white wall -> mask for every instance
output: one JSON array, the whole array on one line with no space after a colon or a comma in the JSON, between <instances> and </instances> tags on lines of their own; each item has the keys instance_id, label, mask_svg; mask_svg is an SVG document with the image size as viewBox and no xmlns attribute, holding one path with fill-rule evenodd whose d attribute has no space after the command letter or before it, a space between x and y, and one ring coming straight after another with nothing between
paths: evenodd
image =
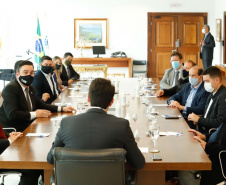
<instances>
[{"instance_id":1,"label":"white wall","mask_svg":"<svg viewBox=\"0 0 226 185\"><path fill-rule=\"evenodd\" d=\"M191 0L187 1L177 0L129 0L122 0L118 2L111 0L75 0L47 0L43 1L23 0L4 1L0 0L0 36L2 39L2 49L0 52L0 68L8 67L12 67L16 59L15 56L19 54L27 58L25 51L28 49L34 50L35 39L37 23L37 13L40 18L41 32L45 29L48 33L50 49L50 56L60 55L61 56L67 51L72 52L77 58L80 52L74 49L74 18L108 18L109 24L109 49L107 49L106 57L110 56L111 52L121 50L126 52L127 56L136 59L147 59L147 12L208 12L208 22L211 28L211 32L215 37L215 19L223 17L223 8L226 4L225 0ZM214 62L219 64L221 47L217 46L215 50L215 57ZM93 57L91 49L85 49L84 54L87 57ZM178 7L171 7L170 4L178 4ZM214 6L217 2L221 5Z\"/></svg>"}]
</instances>

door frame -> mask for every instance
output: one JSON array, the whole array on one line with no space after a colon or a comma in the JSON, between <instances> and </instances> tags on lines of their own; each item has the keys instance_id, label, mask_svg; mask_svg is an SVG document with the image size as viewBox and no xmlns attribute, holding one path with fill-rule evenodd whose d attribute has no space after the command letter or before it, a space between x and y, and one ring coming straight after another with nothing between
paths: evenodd
<instances>
[{"instance_id":1,"label":"door frame","mask_svg":"<svg viewBox=\"0 0 226 185\"><path fill-rule=\"evenodd\" d=\"M203 16L204 20L204 24L207 24L207 20L208 14L207 12L201 12L199 13L195 12L179 13L161 12L148 12L147 14L148 18L147 27L147 36L148 40L147 45L147 59L148 71L147 76L150 77L156 77L156 62L153 61L152 46L152 16L177 16L181 15L186 16ZM226 13L225 11L225 15L226 17Z\"/></svg>"},{"instance_id":2,"label":"door frame","mask_svg":"<svg viewBox=\"0 0 226 185\"><path fill-rule=\"evenodd\" d=\"M224 18L223 16L224 24L223 22L224 26L224 31L223 29L224 36L223 43L224 41L223 50L223 64L225 64L226 62L226 32L225 34L226 30L226 10L224 13Z\"/></svg>"}]
</instances>

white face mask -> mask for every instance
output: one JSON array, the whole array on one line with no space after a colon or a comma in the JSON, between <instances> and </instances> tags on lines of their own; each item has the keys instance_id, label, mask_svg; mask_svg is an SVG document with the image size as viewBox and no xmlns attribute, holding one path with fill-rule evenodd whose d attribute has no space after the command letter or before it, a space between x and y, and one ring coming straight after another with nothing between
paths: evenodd
<instances>
[{"instance_id":1,"label":"white face mask","mask_svg":"<svg viewBox=\"0 0 226 185\"><path fill-rule=\"evenodd\" d=\"M1 95L0 102L0 108L2 105L4 100L2 96Z\"/></svg>"},{"instance_id":2,"label":"white face mask","mask_svg":"<svg viewBox=\"0 0 226 185\"><path fill-rule=\"evenodd\" d=\"M205 29L203 27L202 32L204 35L205 33Z\"/></svg>"},{"instance_id":3,"label":"white face mask","mask_svg":"<svg viewBox=\"0 0 226 185\"><path fill-rule=\"evenodd\" d=\"M210 93L211 93L215 90L214 89L211 85L211 83L209 83L205 82L204 85L205 90Z\"/></svg>"}]
</instances>

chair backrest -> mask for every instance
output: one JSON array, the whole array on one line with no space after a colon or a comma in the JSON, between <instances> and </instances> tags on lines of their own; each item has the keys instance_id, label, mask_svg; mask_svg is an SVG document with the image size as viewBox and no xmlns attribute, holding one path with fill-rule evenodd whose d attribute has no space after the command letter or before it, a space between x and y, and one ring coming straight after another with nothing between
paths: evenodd
<instances>
[{"instance_id":1,"label":"chair backrest","mask_svg":"<svg viewBox=\"0 0 226 185\"><path fill-rule=\"evenodd\" d=\"M133 65L146 65L146 60L133 60Z\"/></svg>"},{"instance_id":2,"label":"chair backrest","mask_svg":"<svg viewBox=\"0 0 226 185\"><path fill-rule=\"evenodd\" d=\"M222 174L225 179L226 179L225 173L223 172L225 172L224 169L224 167L226 171L226 150L222 150L219 154L219 158Z\"/></svg>"},{"instance_id":3,"label":"chair backrest","mask_svg":"<svg viewBox=\"0 0 226 185\"><path fill-rule=\"evenodd\" d=\"M87 150L82 150L67 148L56 147L54 150L55 179L55 185L72 185L76 184L83 185L125 185L125 173L124 166L126 150L117 148L115 149L109 149Z\"/></svg>"}]
</instances>

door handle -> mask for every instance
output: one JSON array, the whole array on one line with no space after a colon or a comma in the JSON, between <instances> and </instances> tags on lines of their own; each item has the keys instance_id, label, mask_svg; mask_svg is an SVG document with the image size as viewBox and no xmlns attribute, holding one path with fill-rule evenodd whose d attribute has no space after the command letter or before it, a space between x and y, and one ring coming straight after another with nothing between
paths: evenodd
<instances>
[{"instance_id":1,"label":"door handle","mask_svg":"<svg viewBox=\"0 0 226 185\"><path fill-rule=\"evenodd\" d=\"M176 52L177 52L177 49L171 51L173 52L171 53Z\"/></svg>"}]
</instances>

